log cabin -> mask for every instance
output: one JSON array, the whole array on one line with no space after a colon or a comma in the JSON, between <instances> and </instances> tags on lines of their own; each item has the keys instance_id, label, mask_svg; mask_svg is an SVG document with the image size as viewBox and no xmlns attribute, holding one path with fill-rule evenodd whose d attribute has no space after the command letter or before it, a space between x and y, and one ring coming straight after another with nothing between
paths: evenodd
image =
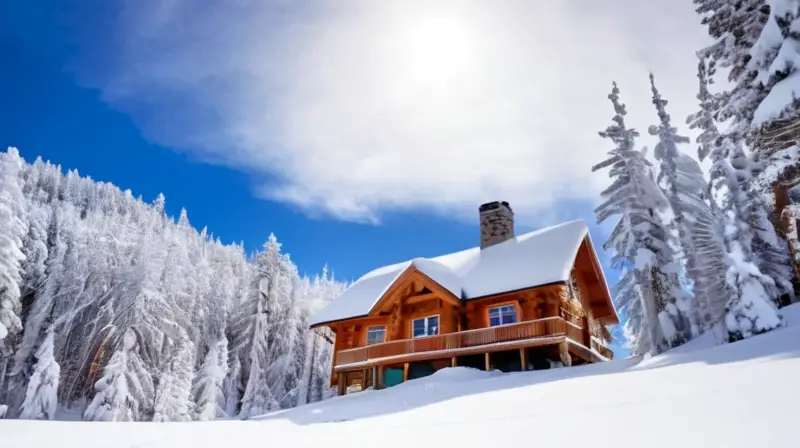
<instances>
[{"instance_id":1,"label":"log cabin","mask_svg":"<svg viewBox=\"0 0 800 448\"><path fill-rule=\"evenodd\" d=\"M334 344L331 383L340 395L370 387L378 389L428 375L444 367L469 366L485 370L520 371L598 362L612 359L613 353L608 347L611 337L606 325L618 324L619 320L585 222L577 220L515 236L513 211L507 202L496 201L480 206L480 246L433 258L419 258L373 270L354 282L338 297L311 318L311 328L328 336Z\"/></svg>"}]
</instances>

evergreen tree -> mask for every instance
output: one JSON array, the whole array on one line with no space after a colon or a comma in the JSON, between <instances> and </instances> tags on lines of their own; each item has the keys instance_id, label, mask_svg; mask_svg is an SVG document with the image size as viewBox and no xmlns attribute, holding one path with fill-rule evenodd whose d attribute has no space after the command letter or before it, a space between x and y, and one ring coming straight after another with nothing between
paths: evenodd
<instances>
[{"instance_id":1,"label":"evergreen tree","mask_svg":"<svg viewBox=\"0 0 800 448\"><path fill-rule=\"evenodd\" d=\"M692 282L696 282L697 266L700 262L696 257L692 229L689 223L696 220L695 215L701 212L698 209L701 205L703 190L702 173L700 184L693 176L697 174L683 152L678 149L678 145L689 143L689 138L678 134L676 129L671 123L671 116L665 111L668 101L664 99L656 88L653 74L649 74L653 97L652 101L656 109L660 124L650 126L649 133L659 138L653 155L661 163L657 181L667 199L674 215L672 232L678 233L677 241L672 241L672 246L679 248L686 265L687 274ZM674 346L693 337L692 324L702 328L697 312L695 300L686 293L673 303L668 303L665 311L667 315L661 317L670 319L679 332L675 336L670 345ZM688 316L694 318L693 324Z\"/></svg>"},{"instance_id":2,"label":"evergreen tree","mask_svg":"<svg viewBox=\"0 0 800 448\"><path fill-rule=\"evenodd\" d=\"M54 357L54 331L50 330L36 353L37 361L31 378L27 388L26 398L22 405L22 412L19 418L30 419L54 419L58 404L57 391L59 382L60 368Z\"/></svg>"},{"instance_id":3,"label":"evergreen tree","mask_svg":"<svg viewBox=\"0 0 800 448\"><path fill-rule=\"evenodd\" d=\"M154 393L153 382L136 350L138 346L138 337L134 329L128 329L123 336L121 345L113 355L104 370L104 375L95 386L95 396L84 413L84 419L94 421L140 421L145 420L148 413L147 409L153 401Z\"/></svg>"},{"instance_id":4,"label":"evergreen tree","mask_svg":"<svg viewBox=\"0 0 800 448\"><path fill-rule=\"evenodd\" d=\"M13 346L16 338L22 330L21 311L21 263L26 258L22 251L23 239L27 232L24 199L21 186L22 161L16 149L10 147L7 153L0 154L0 392L4 389L4 383L9 363L13 355Z\"/></svg>"},{"instance_id":5,"label":"evergreen tree","mask_svg":"<svg viewBox=\"0 0 800 448\"><path fill-rule=\"evenodd\" d=\"M708 58L717 66L728 68L730 86L714 99L712 116L719 122L729 122L729 128L723 137L736 147L744 148L745 142L752 144L752 154L748 157L742 152L732 152L727 156L737 171L744 173L741 179L743 192L751 201L746 219L752 229L749 238L752 260L767 279L762 282L768 295L778 304L781 297L793 298L794 294L790 279L794 276L787 243L776 231L769 217L773 207L771 184L784 176L787 168L800 164L800 149L791 139L781 138L775 143L769 134L792 134L780 120L795 117L798 110L796 73L800 52L798 37L800 3L796 0L745 0L733 3L716 0L695 0L697 8L716 43L700 51L701 57Z\"/></svg>"},{"instance_id":6,"label":"evergreen tree","mask_svg":"<svg viewBox=\"0 0 800 448\"><path fill-rule=\"evenodd\" d=\"M193 392L196 405L197 420L211 420L227 416L225 398L224 384L228 371L228 340L224 337L211 346L206 356L198 376Z\"/></svg>"},{"instance_id":7,"label":"evergreen tree","mask_svg":"<svg viewBox=\"0 0 800 448\"><path fill-rule=\"evenodd\" d=\"M233 358L230 364L227 377L225 379L223 385L223 394L225 399L224 406L224 413L228 416L238 415L239 411L239 407L242 390L241 382L241 364L237 355L233 352Z\"/></svg>"},{"instance_id":8,"label":"evergreen tree","mask_svg":"<svg viewBox=\"0 0 800 448\"><path fill-rule=\"evenodd\" d=\"M701 250L710 254L709 267L717 271L710 271L708 275L719 276L721 266L725 267L725 291L729 294L725 306L725 324L730 340L736 340L776 328L783 323L764 286L775 283L759 271L752 253L752 229L746 218L752 214L747 188L752 178L752 170L749 160L738 142L730 135L721 135L713 117L714 102L718 99L708 92L709 75L713 73L713 62L710 74L701 60L698 76L700 81L700 111L689 118L693 127L702 131L698 137L700 159L710 158L712 165L710 171L710 189L712 197L719 203L719 214L724 224L723 241L726 253L723 260L719 260L718 248L721 241L708 234L713 232L713 228L706 231L707 244L700 246ZM710 302L711 312L715 317L719 314L720 302L716 299Z\"/></svg>"},{"instance_id":9,"label":"evergreen tree","mask_svg":"<svg viewBox=\"0 0 800 448\"><path fill-rule=\"evenodd\" d=\"M627 315L626 332L632 342L631 347L634 354L659 353L668 347L666 334L659 316L680 292L677 282L677 271L669 270L674 268L674 254L667 241L668 233L660 215L670 205L653 178L651 165L646 159L643 151L636 150L634 146L638 132L626 127L624 119L626 112L625 106L619 100L619 90L615 82L609 98L614 108L613 124L600 133L601 137L610 139L615 145L608 158L593 167L593 171L609 168L613 183L601 193L604 200L595 210L598 224L613 216L620 217L603 249L613 250L612 267L624 269L622 275L614 290L614 295L621 310Z\"/></svg>"},{"instance_id":10,"label":"evergreen tree","mask_svg":"<svg viewBox=\"0 0 800 448\"><path fill-rule=\"evenodd\" d=\"M180 339L167 367L158 375L157 380L153 421L159 422L178 421L191 421L191 413L194 409L194 403L192 399L192 384L194 377L194 347L185 332Z\"/></svg>"}]
</instances>

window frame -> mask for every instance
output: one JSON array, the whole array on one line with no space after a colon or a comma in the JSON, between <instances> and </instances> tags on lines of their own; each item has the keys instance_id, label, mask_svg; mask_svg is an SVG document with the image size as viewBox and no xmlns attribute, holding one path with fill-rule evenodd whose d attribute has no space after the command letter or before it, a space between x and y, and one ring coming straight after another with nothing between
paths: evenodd
<instances>
[{"instance_id":1,"label":"window frame","mask_svg":"<svg viewBox=\"0 0 800 448\"><path fill-rule=\"evenodd\" d=\"M516 324L521 322L520 317L520 310L517 302L508 302L494 305L487 307L486 314L487 324L487 328L492 328L501 326L510 325ZM510 323L502 323L502 319L503 315L501 312L498 312L498 318L500 319L500 323L497 325L492 325L491 321L492 319L491 310L496 309L501 310L508 307L512 308L514 313L515 321Z\"/></svg>"},{"instance_id":2,"label":"window frame","mask_svg":"<svg viewBox=\"0 0 800 448\"><path fill-rule=\"evenodd\" d=\"M410 334L412 339L416 339L441 335L441 318L439 314L433 314L417 318L411 319L411 323ZM425 322L424 328L425 330L425 334L418 336L414 336L414 322L421 320ZM435 334L427 334L429 326L428 324L428 320L435 317L437 319L436 332Z\"/></svg>"},{"instance_id":3,"label":"window frame","mask_svg":"<svg viewBox=\"0 0 800 448\"><path fill-rule=\"evenodd\" d=\"M387 342L386 341L386 325L372 325L367 327L367 330L365 334L365 345L373 345L383 343ZM381 341L369 343L369 338L370 330L376 329L380 328L383 332L383 337Z\"/></svg>"}]
</instances>

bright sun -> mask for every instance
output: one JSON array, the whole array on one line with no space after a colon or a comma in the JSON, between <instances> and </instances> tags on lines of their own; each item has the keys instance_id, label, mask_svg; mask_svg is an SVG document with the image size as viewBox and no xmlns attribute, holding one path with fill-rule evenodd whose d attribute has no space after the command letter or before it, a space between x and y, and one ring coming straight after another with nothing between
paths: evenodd
<instances>
[{"instance_id":1,"label":"bright sun","mask_svg":"<svg viewBox=\"0 0 800 448\"><path fill-rule=\"evenodd\" d=\"M414 25L410 32L410 68L412 73L419 81L430 82L445 81L464 70L470 58L472 47L468 30L464 23L454 18L446 17L427 17Z\"/></svg>"}]
</instances>

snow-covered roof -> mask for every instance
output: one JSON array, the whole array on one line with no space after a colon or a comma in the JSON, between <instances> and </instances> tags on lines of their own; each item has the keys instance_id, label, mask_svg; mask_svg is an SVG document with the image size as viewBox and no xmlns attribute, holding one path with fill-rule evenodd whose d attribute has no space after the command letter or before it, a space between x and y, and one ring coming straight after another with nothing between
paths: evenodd
<instances>
[{"instance_id":1,"label":"snow-covered roof","mask_svg":"<svg viewBox=\"0 0 800 448\"><path fill-rule=\"evenodd\" d=\"M568 280L580 245L588 234L588 228L584 220L576 220L530 232L482 250L477 247L433 258L419 258L376 269L362 276L332 302L313 316L310 323L314 325L346 319L366 316L402 273L413 266L459 298L469 300Z\"/></svg>"}]
</instances>

